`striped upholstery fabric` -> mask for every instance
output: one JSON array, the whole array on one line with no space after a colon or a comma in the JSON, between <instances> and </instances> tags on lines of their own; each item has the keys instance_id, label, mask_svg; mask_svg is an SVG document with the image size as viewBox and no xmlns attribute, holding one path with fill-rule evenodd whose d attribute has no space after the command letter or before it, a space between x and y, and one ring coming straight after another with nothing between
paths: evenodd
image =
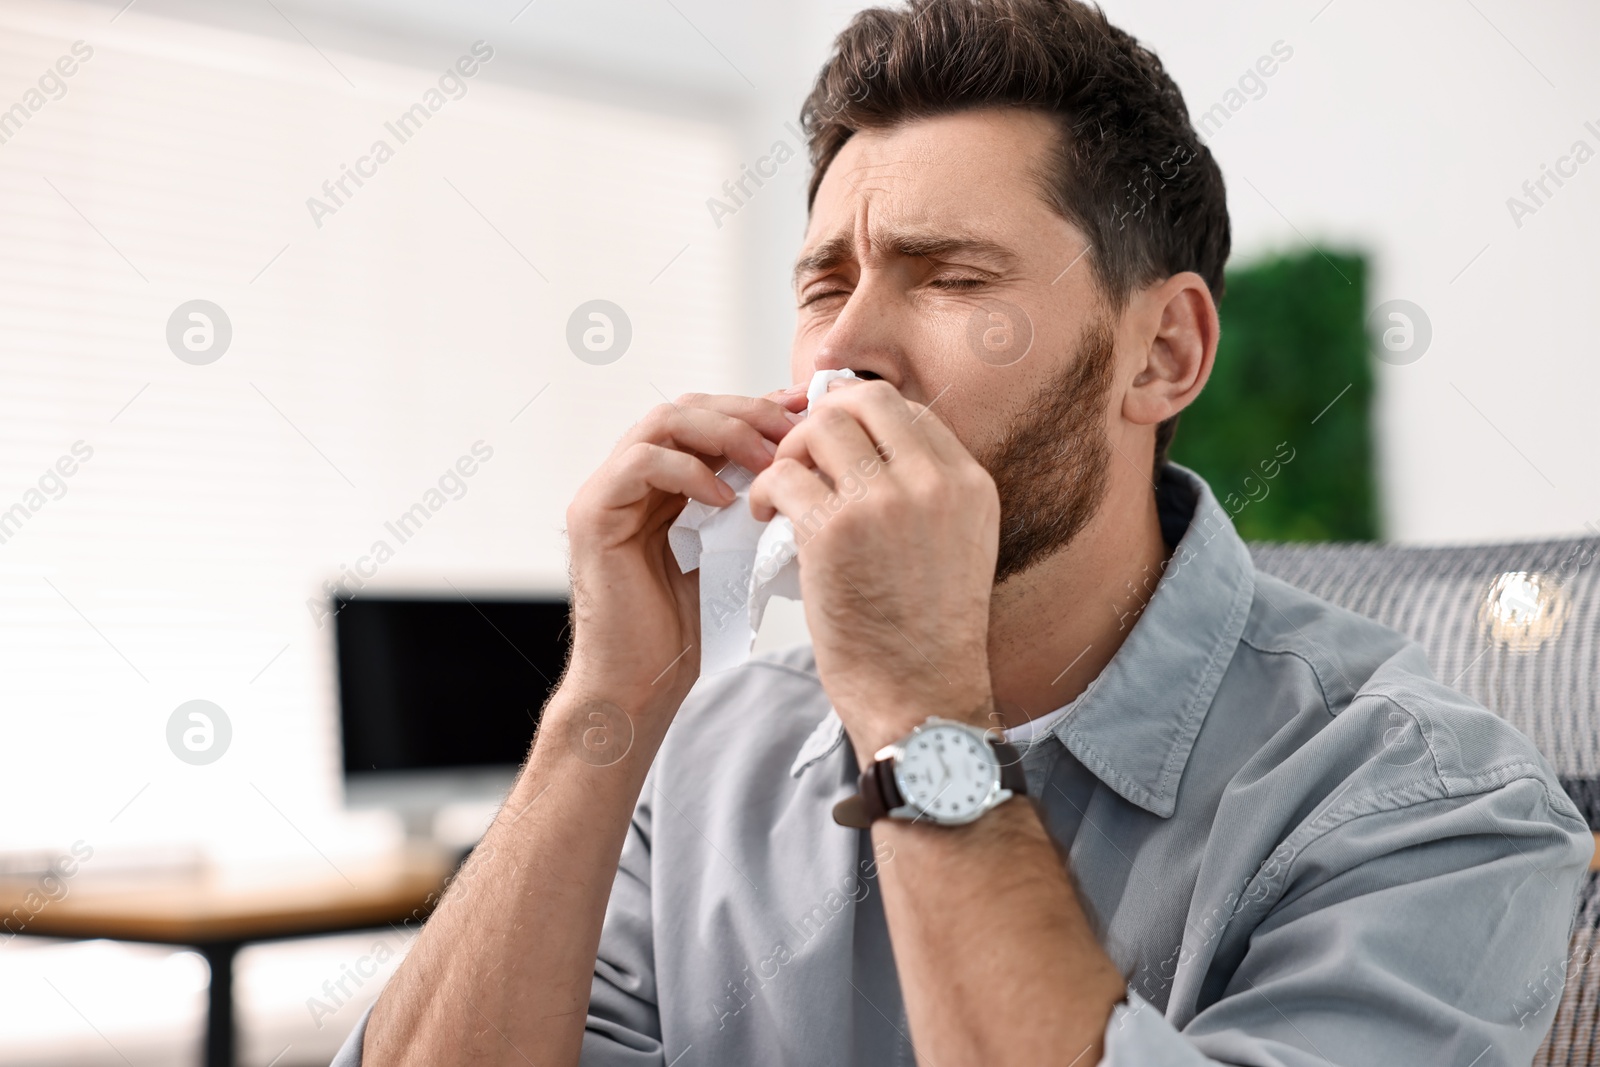
<instances>
[{"instance_id":1,"label":"striped upholstery fabric","mask_svg":"<svg viewBox=\"0 0 1600 1067\"><path fill-rule=\"evenodd\" d=\"M1600 1064L1600 961L1596 958L1600 951L1600 872L1592 872L1588 876L1583 903L1574 928L1566 970L1566 984L1557 1007L1553 1028L1533 1061L1538 1067L1593 1067Z\"/></svg>"},{"instance_id":2,"label":"striped upholstery fabric","mask_svg":"<svg viewBox=\"0 0 1600 1067\"><path fill-rule=\"evenodd\" d=\"M1556 769L1562 784L1592 826L1600 830L1600 537L1570 540L1448 548L1419 548L1361 544L1251 545L1257 568L1329 601L1379 621L1417 640L1426 649L1436 676L1501 715L1532 739ZM1560 996L1551 1032L1534 1061L1535 1067L1600 1067L1600 874L1590 873L1574 930L1564 987L1556 974L1517 1001L1540 1024L1545 1019L1538 1007Z\"/></svg>"}]
</instances>

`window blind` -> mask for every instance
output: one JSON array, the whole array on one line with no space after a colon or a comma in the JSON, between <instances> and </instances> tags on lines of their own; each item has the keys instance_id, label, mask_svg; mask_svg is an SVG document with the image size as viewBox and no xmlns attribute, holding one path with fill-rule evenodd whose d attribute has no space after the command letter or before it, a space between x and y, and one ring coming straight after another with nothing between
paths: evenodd
<instances>
[{"instance_id":1,"label":"window blind","mask_svg":"<svg viewBox=\"0 0 1600 1067\"><path fill-rule=\"evenodd\" d=\"M65 2L12 2L0 11L0 216L0 659L7 743L0 747L4 848L87 841L109 857L117 846L200 840L224 855L309 857L341 848L332 627L313 610L327 580L354 573L366 589L431 589L464 596L564 589L563 512L571 495L627 426L666 395L738 386L737 245L707 223L704 203L738 167L733 137L723 126L517 87L492 39L439 42L433 67L406 67L283 41ZM213 764L186 764L169 748L168 718L191 699L214 702L232 727L228 750ZM577 358L566 337L577 306L600 298L622 308L632 329L628 350L610 364ZM185 349L213 343L232 332L220 357ZM403 542L390 530L410 514Z\"/></svg>"}]
</instances>

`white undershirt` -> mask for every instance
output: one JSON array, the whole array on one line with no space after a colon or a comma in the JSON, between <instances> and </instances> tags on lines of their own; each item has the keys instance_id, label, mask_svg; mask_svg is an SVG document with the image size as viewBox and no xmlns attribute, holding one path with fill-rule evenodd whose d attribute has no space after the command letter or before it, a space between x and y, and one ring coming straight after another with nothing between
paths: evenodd
<instances>
[{"instance_id":1,"label":"white undershirt","mask_svg":"<svg viewBox=\"0 0 1600 1067\"><path fill-rule=\"evenodd\" d=\"M1078 698L1073 701L1044 715L1003 731L1006 740L1014 745L1021 743L1028 743L1048 732L1057 722L1071 712L1078 702Z\"/></svg>"}]
</instances>

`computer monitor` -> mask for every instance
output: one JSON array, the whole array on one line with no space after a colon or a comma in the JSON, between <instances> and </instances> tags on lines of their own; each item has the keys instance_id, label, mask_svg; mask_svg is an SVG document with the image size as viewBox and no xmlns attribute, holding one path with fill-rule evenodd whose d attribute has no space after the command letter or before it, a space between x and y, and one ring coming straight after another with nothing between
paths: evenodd
<instances>
[{"instance_id":1,"label":"computer monitor","mask_svg":"<svg viewBox=\"0 0 1600 1067\"><path fill-rule=\"evenodd\" d=\"M541 707L561 675L570 642L568 602L562 598L523 599L364 595L334 604L346 802L353 807L384 806L400 811L412 833L433 833L432 822L448 804L491 805L505 794L527 753Z\"/></svg>"}]
</instances>

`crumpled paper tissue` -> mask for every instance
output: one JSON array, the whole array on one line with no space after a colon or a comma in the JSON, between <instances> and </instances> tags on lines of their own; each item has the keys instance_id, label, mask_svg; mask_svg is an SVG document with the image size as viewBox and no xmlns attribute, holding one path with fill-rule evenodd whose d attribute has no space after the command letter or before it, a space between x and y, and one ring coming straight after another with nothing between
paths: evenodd
<instances>
[{"instance_id":1,"label":"crumpled paper tissue","mask_svg":"<svg viewBox=\"0 0 1600 1067\"><path fill-rule=\"evenodd\" d=\"M800 600L799 568L795 530L790 520L780 515L765 523L754 520L749 507L749 489L754 475L743 467L729 463L718 475L738 493L734 502L719 509L691 499L668 530L669 545L682 572L700 569L701 674L709 674L735 667L748 659L768 601L773 595ZM832 380L857 377L852 370L816 371L807 389L807 409L825 394Z\"/></svg>"}]
</instances>

